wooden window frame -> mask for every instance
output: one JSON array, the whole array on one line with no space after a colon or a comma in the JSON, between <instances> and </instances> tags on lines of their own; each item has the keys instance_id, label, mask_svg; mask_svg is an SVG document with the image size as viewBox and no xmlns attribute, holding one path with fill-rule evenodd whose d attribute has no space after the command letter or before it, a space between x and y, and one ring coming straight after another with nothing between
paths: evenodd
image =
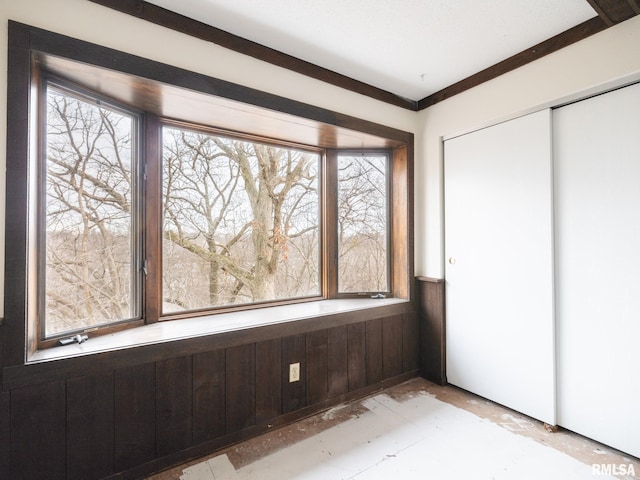
<instances>
[{"instance_id":1,"label":"wooden window frame","mask_svg":"<svg viewBox=\"0 0 640 480\"><path fill-rule=\"evenodd\" d=\"M202 117L214 117L208 124L233 132L250 131L252 136L280 144L292 143L325 150L322 214L323 264L322 284L323 298L359 297L337 292L337 272L334 261L336 230L332 190L337 187L337 170L332 173L330 167L340 150L390 151L390 247L390 276L392 297L413 300L413 134L277 96L25 25L9 21L9 39L7 178L7 193L5 287L4 366L24 364L36 350L48 346L39 340L28 320L35 307L32 293L36 287L34 273L28 271L27 253L34 230L31 220L29 194L34 173L29 171L38 131L33 107L42 70L50 73L114 101L144 112L143 128L145 158L161 158L160 131L161 117L176 118L195 124L202 124ZM148 324L161 318L162 283L159 269L152 267L143 279L143 317ZM145 236L144 253L148 262L159 266L161 250L158 246L161 224L160 201L153 207L147 206L143 220L145 231L157 233ZM160 182L145 182L142 194L144 198L158 197L162 194ZM185 115L177 115L174 104L158 102L159 97L172 99L178 92L182 103L186 99ZM146 174L160 179L161 163L146 161ZM269 305L295 302L269 302ZM259 303L248 308L268 306ZM135 98L135 102L123 100Z\"/></svg>"},{"instance_id":2,"label":"wooden window frame","mask_svg":"<svg viewBox=\"0 0 640 480\"><path fill-rule=\"evenodd\" d=\"M393 180L392 167L393 151L384 149L338 149L336 152L336 163L332 168L338 169L338 157L343 155L346 156L385 156L386 210L386 236L387 290L371 290L355 292L340 291L339 284L339 273L340 269L338 252L336 251L337 272L334 278L336 283L335 290L335 298L351 298L377 295L394 296L395 289L393 283L393 259L392 257L394 236L392 230L394 210L392 206L393 190ZM339 182L336 177L336 193L338 189ZM337 219L333 219L333 223L337 224ZM337 233L335 242L337 246Z\"/></svg>"},{"instance_id":3,"label":"wooden window frame","mask_svg":"<svg viewBox=\"0 0 640 480\"><path fill-rule=\"evenodd\" d=\"M146 139L158 144L160 152L148 158L149 162L160 166L148 171L149 183L153 183L154 196L145 196L145 201L148 209L153 211L145 230L151 227L152 235L145 231L145 235L149 238L147 244L147 259L151 265L151 270L162 273L162 249L163 239L162 228L158 229L150 226L162 225L162 215L161 208L156 208L162 205L162 142L156 136L161 137L162 128L166 126L183 129L208 135L217 135L249 142L253 142L270 145L281 148L290 148L313 152L320 155L320 162L318 170L319 179L318 183L320 191L318 197L321 219L319 223L320 239L324 238L323 233L325 229L322 213L325 209L326 198L324 192L325 174L324 149L312 146L299 144L260 137L247 132L232 132L221 129L215 126L193 124L180 120L172 120L164 118L154 118L151 128L155 128L156 122L159 130L150 133L151 137ZM146 318L146 323L190 318L218 313L223 313L290 304L321 300L327 298L322 291L322 280L325 274L325 258L322 254L323 248L322 243L319 248L320 276L320 294L281 299L274 299L258 302L207 307L198 309L167 313L162 313L159 307L162 302L162 295L163 287L161 274L157 273L149 282L149 288L160 293L160 299L154 306L150 306L149 314Z\"/></svg>"},{"instance_id":4,"label":"wooden window frame","mask_svg":"<svg viewBox=\"0 0 640 480\"><path fill-rule=\"evenodd\" d=\"M140 240L134 240L132 247L132 270L137 270L130 300L135 303L136 315L132 318L117 320L96 326L73 330L46 336L45 306L41 294L44 290L45 263L44 252L45 231L44 226L44 193L46 178L46 154L45 136L47 117L47 93L50 86L73 98L89 103L93 102L106 104L107 108L121 111L134 119L134 127L131 135L135 140L134 147L135 165L131 173L134 186L132 193L132 238L138 238L141 230L146 230L144 208L137 208L147 203L145 197L145 184L142 173L144 133L144 112L102 96L97 92L93 92L43 71L38 71L36 88L34 88L38 128L37 148L32 153L29 161L34 163L29 170L37 172L34 181L37 185L36 195L29 195L35 205L31 210L35 217L30 222L35 232L35 249L30 248L34 258L28 259L35 264L34 273L36 277L35 282L38 286L30 292L30 304L37 305L37 309L28 311L29 321L36 333L37 348L47 348L57 345L60 339L83 333L95 332L101 335L112 333L145 324L144 300L146 296L144 287L145 277L140 271L141 262L146 249Z\"/></svg>"}]
</instances>

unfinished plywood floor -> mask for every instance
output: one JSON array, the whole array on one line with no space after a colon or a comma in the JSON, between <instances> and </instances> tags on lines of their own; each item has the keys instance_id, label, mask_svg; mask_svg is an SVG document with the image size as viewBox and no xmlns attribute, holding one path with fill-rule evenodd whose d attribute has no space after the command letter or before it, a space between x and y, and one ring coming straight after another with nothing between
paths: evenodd
<instances>
[{"instance_id":1,"label":"unfinished plywood floor","mask_svg":"<svg viewBox=\"0 0 640 480\"><path fill-rule=\"evenodd\" d=\"M490 479L501 480L542 479L623 479L640 478L640 461L568 431L548 432L542 423L452 386L441 387L417 378L363 399L346 404L226 449L214 455L153 476L151 480L273 480L312 479L324 480L353 479Z\"/></svg>"}]
</instances>

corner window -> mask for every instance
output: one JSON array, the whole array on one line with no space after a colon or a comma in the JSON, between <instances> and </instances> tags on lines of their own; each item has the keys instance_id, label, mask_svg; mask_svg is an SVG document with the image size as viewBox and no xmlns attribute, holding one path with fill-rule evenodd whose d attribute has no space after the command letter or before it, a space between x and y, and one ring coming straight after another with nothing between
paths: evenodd
<instances>
[{"instance_id":1,"label":"corner window","mask_svg":"<svg viewBox=\"0 0 640 480\"><path fill-rule=\"evenodd\" d=\"M377 153L353 153L338 154L338 268L339 276L338 285L340 293L387 292L390 286L389 273L389 232L388 155Z\"/></svg>"}]
</instances>

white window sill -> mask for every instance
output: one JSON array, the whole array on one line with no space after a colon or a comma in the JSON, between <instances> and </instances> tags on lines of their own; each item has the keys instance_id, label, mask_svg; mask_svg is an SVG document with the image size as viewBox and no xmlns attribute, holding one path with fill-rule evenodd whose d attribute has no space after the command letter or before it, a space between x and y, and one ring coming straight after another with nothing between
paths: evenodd
<instances>
[{"instance_id":1,"label":"white window sill","mask_svg":"<svg viewBox=\"0 0 640 480\"><path fill-rule=\"evenodd\" d=\"M102 352L127 349L136 347L210 335L324 316L403 303L408 301L394 298L384 299L367 299L350 299L328 300L256 309L238 312L210 315L178 320L160 322L89 339L85 343L54 347L36 352L28 358L28 363L37 363L66 358L88 355Z\"/></svg>"}]
</instances>

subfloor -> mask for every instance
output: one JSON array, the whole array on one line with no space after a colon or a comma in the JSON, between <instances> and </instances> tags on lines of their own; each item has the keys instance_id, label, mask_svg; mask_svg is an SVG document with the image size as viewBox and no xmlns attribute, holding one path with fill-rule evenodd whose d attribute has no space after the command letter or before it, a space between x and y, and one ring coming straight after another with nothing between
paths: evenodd
<instances>
[{"instance_id":1,"label":"subfloor","mask_svg":"<svg viewBox=\"0 0 640 480\"><path fill-rule=\"evenodd\" d=\"M516 480L627 479L640 478L640 460L563 429L551 432L540 422L452 386L438 386L420 378L416 378L368 397L342 405L228 448L213 455L153 476L150 480L338 480L473 479Z\"/></svg>"}]
</instances>

